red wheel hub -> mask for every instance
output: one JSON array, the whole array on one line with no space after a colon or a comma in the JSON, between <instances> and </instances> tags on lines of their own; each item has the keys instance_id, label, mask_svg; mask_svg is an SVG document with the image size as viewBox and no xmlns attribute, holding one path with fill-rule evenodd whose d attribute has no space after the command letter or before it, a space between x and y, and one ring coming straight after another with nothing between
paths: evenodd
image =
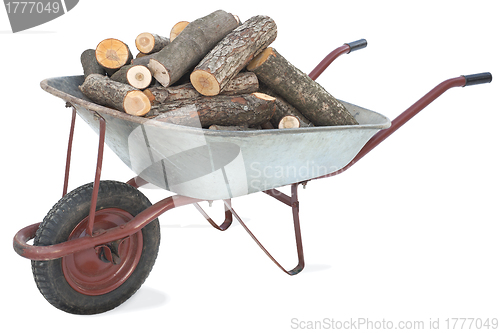
<instances>
[{"instance_id":1,"label":"red wheel hub","mask_svg":"<svg viewBox=\"0 0 500 333\"><path fill-rule=\"evenodd\" d=\"M138 265L142 253L143 243L143 239L142 232L140 231L121 241L118 249L118 253L121 259L119 264L107 263L100 259L98 251L93 248L72 254L62 258L62 263L63 273L67 281L73 289L83 294L92 296L105 294L117 288L125 282L130 276ZM126 223L134 217L131 214L123 210L115 208L108 208L97 211L95 215L94 227L94 231L101 231L117 227ZM88 236L86 229L88 221L88 216L73 229L68 239L69 240Z\"/></svg>"}]
</instances>

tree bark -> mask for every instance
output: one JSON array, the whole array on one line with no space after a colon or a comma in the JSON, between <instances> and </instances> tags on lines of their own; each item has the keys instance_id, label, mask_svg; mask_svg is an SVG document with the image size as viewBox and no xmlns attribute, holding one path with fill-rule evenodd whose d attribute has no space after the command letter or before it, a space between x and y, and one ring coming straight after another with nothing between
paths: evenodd
<instances>
[{"instance_id":1,"label":"tree bark","mask_svg":"<svg viewBox=\"0 0 500 333\"><path fill-rule=\"evenodd\" d=\"M259 93L237 96L228 96L202 97L190 100L183 100L167 104L160 105L155 111L158 115L154 117L155 120L188 126L207 128L212 125L231 126L257 126L269 120L274 112L275 106L273 97Z\"/></svg>"},{"instance_id":2,"label":"tree bark","mask_svg":"<svg viewBox=\"0 0 500 333\"><path fill-rule=\"evenodd\" d=\"M131 60L131 64L136 65L141 65L148 66L150 59L155 56L156 53L152 53L150 54L141 54L139 57L139 53L135 58Z\"/></svg>"},{"instance_id":3,"label":"tree bark","mask_svg":"<svg viewBox=\"0 0 500 333\"><path fill-rule=\"evenodd\" d=\"M207 96L213 96L219 94L233 77L238 73L258 54L272 43L276 39L277 33L277 28L275 23L270 17L259 15L251 18L235 29L220 41L203 59L195 68L191 76L191 82L198 92Z\"/></svg>"},{"instance_id":4,"label":"tree bark","mask_svg":"<svg viewBox=\"0 0 500 333\"><path fill-rule=\"evenodd\" d=\"M153 56L148 65L157 81L161 84L166 87L173 84L185 73L192 68L222 39L230 32L238 26L234 16L221 10L219 10L201 18L196 20L187 25L183 31L169 44L154 56Z\"/></svg>"},{"instance_id":5,"label":"tree bark","mask_svg":"<svg viewBox=\"0 0 500 333\"><path fill-rule=\"evenodd\" d=\"M173 41L184 29L189 23L188 21L181 21L177 23L176 23L171 30L170 35L170 41Z\"/></svg>"},{"instance_id":6,"label":"tree bark","mask_svg":"<svg viewBox=\"0 0 500 333\"><path fill-rule=\"evenodd\" d=\"M154 103L166 103L184 99L188 99L197 98L202 96L193 86L190 82L182 85L166 87L160 86L155 86L147 89L155 98ZM221 93L221 95L234 95L249 94L258 91L259 87L258 79L254 73L248 72L241 72L232 79Z\"/></svg>"},{"instance_id":7,"label":"tree bark","mask_svg":"<svg viewBox=\"0 0 500 333\"><path fill-rule=\"evenodd\" d=\"M83 94L95 103L122 111L132 115L140 116L144 115L150 111L151 105L149 99L145 94L129 85L114 81L108 77L98 74L90 74L85 80L83 84L79 87Z\"/></svg>"},{"instance_id":8,"label":"tree bark","mask_svg":"<svg viewBox=\"0 0 500 333\"><path fill-rule=\"evenodd\" d=\"M123 83L128 84L135 88L140 89L145 89L150 85L152 80L152 76L150 70L146 66L140 65L128 65L122 67L110 77L113 80Z\"/></svg>"},{"instance_id":9,"label":"tree bark","mask_svg":"<svg viewBox=\"0 0 500 333\"><path fill-rule=\"evenodd\" d=\"M260 84L259 88L259 92L267 94L276 98L276 111L270 121L275 128L279 128L279 123L283 117L290 115L296 117L299 121L301 127L314 127L314 124L295 108L275 92L273 91L264 84Z\"/></svg>"},{"instance_id":10,"label":"tree bark","mask_svg":"<svg viewBox=\"0 0 500 333\"><path fill-rule=\"evenodd\" d=\"M95 50L93 49L86 49L81 55L81 59L80 57L81 62L84 72L85 79L88 75L93 74L97 74L106 75L106 71L105 70L97 61L95 54Z\"/></svg>"},{"instance_id":11,"label":"tree bark","mask_svg":"<svg viewBox=\"0 0 500 333\"><path fill-rule=\"evenodd\" d=\"M146 32L139 34L136 38L135 43L137 48L141 53L148 54L155 53L159 51L163 48L170 43L170 39L166 37L161 36L151 33Z\"/></svg>"},{"instance_id":12,"label":"tree bark","mask_svg":"<svg viewBox=\"0 0 500 333\"><path fill-rule=\"evenodd\" d=\"M262 82L296 108L316 126L351 125L358 124L354 117L350 114L342 103L338 101L331 95L320 85L290 63L273 48L268 48L257 56L247 67L248 71L253 71Z\"/></svg>"},{"instance_id":13,"label":"tree bark","mask_svg":"<svg viewBox=\"0 0 500 333\"><path fill-rule=\"evenodd\" d=\"M104 67L109 76L113 74L122 66L130 64L133 57L131 52L128 46L120 40L112 38L104 40L100 42L96 48L95 54L98 62L102 67Z\"/></svg>"}]
</instances>

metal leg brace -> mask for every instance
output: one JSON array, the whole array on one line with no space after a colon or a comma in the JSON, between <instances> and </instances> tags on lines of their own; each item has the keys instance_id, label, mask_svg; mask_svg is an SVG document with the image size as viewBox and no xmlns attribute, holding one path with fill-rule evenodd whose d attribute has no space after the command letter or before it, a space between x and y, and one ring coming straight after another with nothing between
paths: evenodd
<instances>
[{"instance_id":1,"label":"metal leg brace","mask_svg":"<svg viewBox=\"0 0 500 333\"><path fill-rule=\"evenodd\" d=\"M224 231L231 225L233 215L236 218L245 230L263 251L281 270L289 275L295 275L302 271L305 265L299 219L298 185L300 184L291 184L291 197L275 189L266 191L263 192L286 204L292 208L296 245L298 259L298 263L296 267L290 270L286 270L270 253L250 230L238 215L233 208L230 200L224 200L226 219L220 226L216 224L200 206L197 202L193 204L212 226L219 230Z\"/></svg>"}]
</instances>

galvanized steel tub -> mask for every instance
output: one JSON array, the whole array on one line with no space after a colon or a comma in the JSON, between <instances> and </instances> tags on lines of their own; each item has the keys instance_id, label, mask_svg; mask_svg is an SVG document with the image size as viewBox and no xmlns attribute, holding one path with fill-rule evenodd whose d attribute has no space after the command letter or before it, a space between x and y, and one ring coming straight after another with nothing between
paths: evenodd
<instances>
[{"instance_id":1,"label":"galvanized steel tub","mask_svg":"<svg viewBox=\"0 0 500 333\"><path fill-rule=\"evenodd\" d=\"M60 98L74 106L79 116L97 132L99 131L99 116L106 120L106 133L105 142L127 166L143 179L159 187L182 195L205 200L227 199L304 181L332 173L346 166L356 155L370 138L380 130L390 127L391 121L383 115L349 103L341 101L355 118L360 125L245 131L221 131L176 125L134 116L112 109L95 104L82 94L78 87L83 81L83 76L69 76L47 79L41 82L42 89Z\"/></svg>"}]
</instances>

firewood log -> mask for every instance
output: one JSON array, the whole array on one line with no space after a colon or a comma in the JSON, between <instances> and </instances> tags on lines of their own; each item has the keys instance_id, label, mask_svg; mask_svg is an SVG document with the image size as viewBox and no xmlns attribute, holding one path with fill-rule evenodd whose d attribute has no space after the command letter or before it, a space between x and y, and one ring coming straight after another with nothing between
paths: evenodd
<instances>
[{"instance_id":1,"label":"firewood log","mask_svg":"<svg viewBox=\"0 0 500 333\"><path fill-rule=\"evenodd\" d=\"M110 107L127 113L133 115L140 116L144 115L150 111L151 105L147 96L141 91L136 89L129 85L114 81L108 77L98 74L90 74L79 88L83 93L87 97L94 102L101 105Z\"/></svg>"},{"instance_id":2,"label":"firewood log","mask_svg":"<svg viewBox=\"0 0 500 333\"><path fill-rule=\"evenodd\" d=\"M160 85L145 89L154 96L154 103L166 103L182 99L196 98L202 96L193 86L191 83L181 85L166 87ZM259 85L258 80L255 74L250 72L241 72L232 79L221 93L223 95L232 95L249 94L255 92L259 89Z\"/></svg>"},{"instance_id":3,"label":"firewood log","mask_svg":"<svg viewBox=\"0 0 500 333\"><path fill-rule=\"evenodd\" d=\"M299 128L300 127L300 123L298 118L294 116L290 115L286 115L288 116L284 116L279 122L278 127L280 129Z\"/></svg>"},{"instance_id":4,"label":"firewood log","mask_svg":"<svg viewBox=\"0 0 500 333\"><path fill-rule=\"evenodd\" d=\"M104 67L109 76L113 74L121 67L130 63L133 57L131 52L128 46L120 40L112 38L110 38L102 41L97 45L95 53L98 63L103 67Z\"/></svg>"},{"instance_id":5,"label":"firewood log","mask_svg":"<svg viewBox=\"0 0 500 333\"><path fill-rule=\"evenodd\" d=\"M275 23L270 17L259 15L251 18L235 29L216 45L203 59L195 68L190 77L193 85L199 93L208 96L213 96L219 94L224 88L226 84L250 62L254 56L258 54L271 44L275 39L277 35L277 28Z\"/></svg>"},{"instance_id":6,"label":"firewood log","mask_svg":"<svg viewBox=\"0 0 500 333\"><path fill-rule=\"evenodd\" d=\"M97 61L95 54L95 50L93 49L86 49L81 55L81 63L84 71L84 75L85 79L88 75L93 74L97 74L106 75L106 71L105 70Z\"/></svg>"},{"instance_id":7,"label":"firewood log","mask_svg":"<svg viewBox=\"0 0 500 333\"><path fill-rule=\"evenodd\" d=\"M150 59L155 56L156 53L146 54L142 54L141 52L139 56L139 53L135 58L131 60L131 64L136 65L141 65L148 66Z\"/></svg>"},{"instance_id":8,"label":"firewood log","mask_svg":"<svg viewBox=\"0 0 500 333\"><path fill-rule=\"evenodd\" d=\"M153 57L150 61L148 65L157 81L165 87L171 85L190 69L194 67L216 44L230 32L238 26L238 23L232 14L227 13L221 10L219 10L201 18L196 20L187 25L183 31L170 43Z\"/></svg>"},{"instance_id":9,"label":"firewood log","mask_svg":"<svg viewBox=\"0 0 500 333\"><path fill-rule=\"evenodd\" d=\"M276 111L270 121L275 128L279 128L279 124L282 118L288 115L293 116L297 118L301 127L315 127L309 119L308 119L294 107L285 100L275 92L273 91L264 84L261 83L259 86L259 92L261 92L272 96L276 98Z\"/></svg>"},{"instance_id":10,"label":"firewood log","mask_svg":"<svg viewBox=\"0 0 500 333\"><path fill-rule=\"evenodd\" d=\"M170 42L169 38L157 35L152 33L145 32L140 34L136 37L135 42L137 48L141 53L146 54L156 53L165 47Z\"/></svg>"},{"instance_id":11,"label":"firewood log","mask_svg":"<svg viewBox=\"0 0 500 333\"><path fill-rule=\"evenodd\" d=\"M212 125L233 126L257 126L269 120L274 112L275 106L273 97L259 93L234 96L226 96L222 95L213 97L207 97L203 96L195 99L179 101L160 105L145 116L152 117L158 121L167 122L187 126L207 128Z\"/></svg>"},{"instance_id":12,"label":"firewood log","mask_svg":"<svg viewBox=\"0 0 500 333\"><path fill-rule=\"evenodd\" d=\"M122 67L110 77L111 79L119 82L128 84L135 88L140 89L145 89L150 85L152 80L152 76L150 70L146 66L140 65L128 65Z\"/></svg>"},{"instance_id":13,"label":"firewood log","mask_svg":"<svg viewBox=\"0 0 500 333\"><path fill-rule=\"evenodd\" d=\"M190 22L185 21L181 21L177 23L176 23L171 30L170 35L170 41L173 41L184 29L189 23Z\"/></svg>"},{"instance_id":14,"label":"firewood log","mask_svg":"<svg viewBox=\"0 0 500 333\"><path fill-rule=\"evenodd\" d=\"M327 92L324 88L290 63L273 48L267 48L248 64L247 69L254 72L261 81L296 108L316 126L350 125L354 125L358 123L354 118L347 110L344 105Z\"/></svg>"}]
</instances>

